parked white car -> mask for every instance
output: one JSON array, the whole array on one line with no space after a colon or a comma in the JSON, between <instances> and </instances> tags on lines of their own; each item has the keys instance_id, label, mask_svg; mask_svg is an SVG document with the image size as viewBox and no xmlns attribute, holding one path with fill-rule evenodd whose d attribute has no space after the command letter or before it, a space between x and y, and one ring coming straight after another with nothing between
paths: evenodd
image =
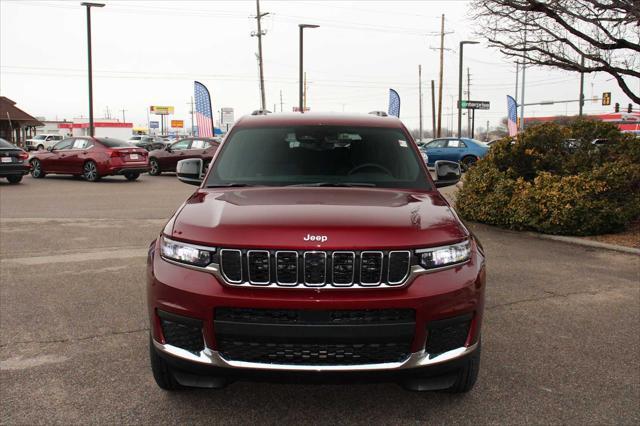
<instances>
[{"instance_id":1,"label":"parked white car","mask_svg":"<svg viewBox=\"0 0 640 426\"><path fill-rule=\"evenodd\" d=\"M25 146L28 151L33 150L44 150L48 149L63 139L63 135L45 134L39 134L25 141Z\"/></svg>"}]
</instances>

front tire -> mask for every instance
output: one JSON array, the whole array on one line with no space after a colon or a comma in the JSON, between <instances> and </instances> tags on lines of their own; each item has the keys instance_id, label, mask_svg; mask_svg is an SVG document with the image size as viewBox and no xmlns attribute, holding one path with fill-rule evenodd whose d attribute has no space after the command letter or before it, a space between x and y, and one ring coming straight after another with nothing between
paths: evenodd
<instances>
[{"instance_id":1,"label":"front tire","mask_svg":"<svg viewBox=\"0 0 640 426\"><path fill-rule=\"evenodd\" d=\"M96 163L93 161L88 161L84 164L83 169L83 175L85 179L86 180L90 182L95 182L99 180L100 178L98 172Z\"/></svg>"},{"instance_id":2,"label":"front tire","mask_svg":"<svg viewBox=\"0 0 640 426\"><path fill-rule=\"evenodd\" d=\"M31 174L33 178L44 178L46 174L43 172L42 167L40 160L34 158L31 162Z\"/></svg>"},{"instance_id":3,"label":"front tire","mask_svg":"<svg viewBox=\"0 0 640 426\"><path fill-rule=\"evenodd\" d=\"M139 178L140 174L141 173L133 172L129 172L124 174L125 178L129 181L134 181Z\"/></svg>"},{"instance_id":4,"label":"front tire","mask_svg":"<svg viewBox=\"0 0 640 426\"><path fill-rule=\"evenodd\" d=\"M22 181L23 176L21 175L14 175L10 176L7 176L7 179L10 184L16 184Z\"/></svg>"},{"instance_id":5,"label":"front tire","mask_svg":"<svg viewBox=\"0 0 640 426\"><path fill-rule=\"evenodd\" d=\"M149 343L149 350L151 369L156 383L162 390L172 391L184 388L175 379L168 365L157 353L153 345L152 339L150 336Z\"/></svg>"},{"instance_id":6,"label":"front tire","mask_svg":"<svg viewBox=\"0 0 640 426\"><path fill-rule=\"evenodd\" d=\"M153 176L158 176L161 174L161 170L158 162L156 158L151 158L149 161L150 169L148 173Z\"/></svg>"},{"instance_id":7,"label":"front tire","mask_svg":"<svg viewBox=\"0 0 640 426\"><path fill-rule=\"evenodd\" d=\"M38 150L36 151L43 151L44 149L44 145L40 144L41 145L38 145L36 149Z\"/></svg>"},{"instance_id":8,"label":"front tire","mask_svg":"<svg viewBox=\"0 0 640 426\"><path fill-rule=\"evenodd\" d=\"M481 343L480 341L477 348L469 358L463 367L460 368L456 381L452 387L446 391L450 393L465 393L470 391L476 383L479 371L481 354Z\"/></svg>"}]
</instances>

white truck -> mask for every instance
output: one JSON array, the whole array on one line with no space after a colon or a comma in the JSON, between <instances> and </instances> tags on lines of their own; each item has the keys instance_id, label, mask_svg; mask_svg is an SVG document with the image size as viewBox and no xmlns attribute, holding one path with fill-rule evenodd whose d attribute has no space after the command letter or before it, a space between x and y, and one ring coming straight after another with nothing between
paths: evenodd
<instances>
[{"instance_id":1,"label":"white truck","mask_svg":"<svg viewBox=\"0 0 640 426\"><path fill-rule=\"evenodd\" d=\"M51 134L39 134L25 141L25 146L28 151L35 150L45 150L54 145L63 139L63 135Z\"/></svg>"}]
</instances>

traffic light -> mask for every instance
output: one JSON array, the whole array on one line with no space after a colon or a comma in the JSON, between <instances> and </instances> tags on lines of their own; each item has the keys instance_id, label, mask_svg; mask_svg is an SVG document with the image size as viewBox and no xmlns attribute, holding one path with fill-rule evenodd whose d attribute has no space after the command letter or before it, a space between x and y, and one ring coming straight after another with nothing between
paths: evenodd
<instances>
[{"instance_id":1,"label":"traffic light","mask_svg":"<svg viewBox=\"0 0 640 426\"><path fill-rule=\"evenodd\" d=\"M620 111L620 105L619 103L615 103L615 113L619 113Z\"/></svg>"},{"instance_id":2,"label":"traffic light","mask_svg":"<svg viewBox=\"0 0 640 426\"><path fill-rule=\"evenodd\" d=\"M602 105L605 106L609 106L611 103L611 92L603 92L602 97Z\"/></svg>"},{"instance_id":3,"label":"traffic light","mask_svg":"<svg viewBox=\"0 0 640 426\"><path fill-rule=\"evenodd\" d=\"M627 112L630 113L632 113L632 104L630 103L629 102Z\"/></svg>"}]
</instances>

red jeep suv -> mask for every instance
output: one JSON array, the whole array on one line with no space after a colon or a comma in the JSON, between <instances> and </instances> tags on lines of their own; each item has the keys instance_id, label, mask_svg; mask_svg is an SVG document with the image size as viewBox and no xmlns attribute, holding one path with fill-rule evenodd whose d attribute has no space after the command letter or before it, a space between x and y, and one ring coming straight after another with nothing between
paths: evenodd
<instances>
[{"instance_id":1,"label":"red jeep suv","mask_svg":"<svg viewBox=\"0 0 640 426\"><path fill-rule=\"evenodd\" d=\"M443 160L435 164L437 180L433 181L411 136L399 119L369 115L335 115L304 113L247 116L238 121L218 150L205 174L201 159L182 160L177 167L178 179L200 187L184 202L149 248L147 276L148 311L151 325L150 356L154 378L161 388L171 390L183 387L220 387L237 379L280 380L396 381L410 389L466 392L474 386L479 370L485 279L485 259L482 247L436 188L456 184L460 178L460 165Z\"/></svg>"}]
</instances>

